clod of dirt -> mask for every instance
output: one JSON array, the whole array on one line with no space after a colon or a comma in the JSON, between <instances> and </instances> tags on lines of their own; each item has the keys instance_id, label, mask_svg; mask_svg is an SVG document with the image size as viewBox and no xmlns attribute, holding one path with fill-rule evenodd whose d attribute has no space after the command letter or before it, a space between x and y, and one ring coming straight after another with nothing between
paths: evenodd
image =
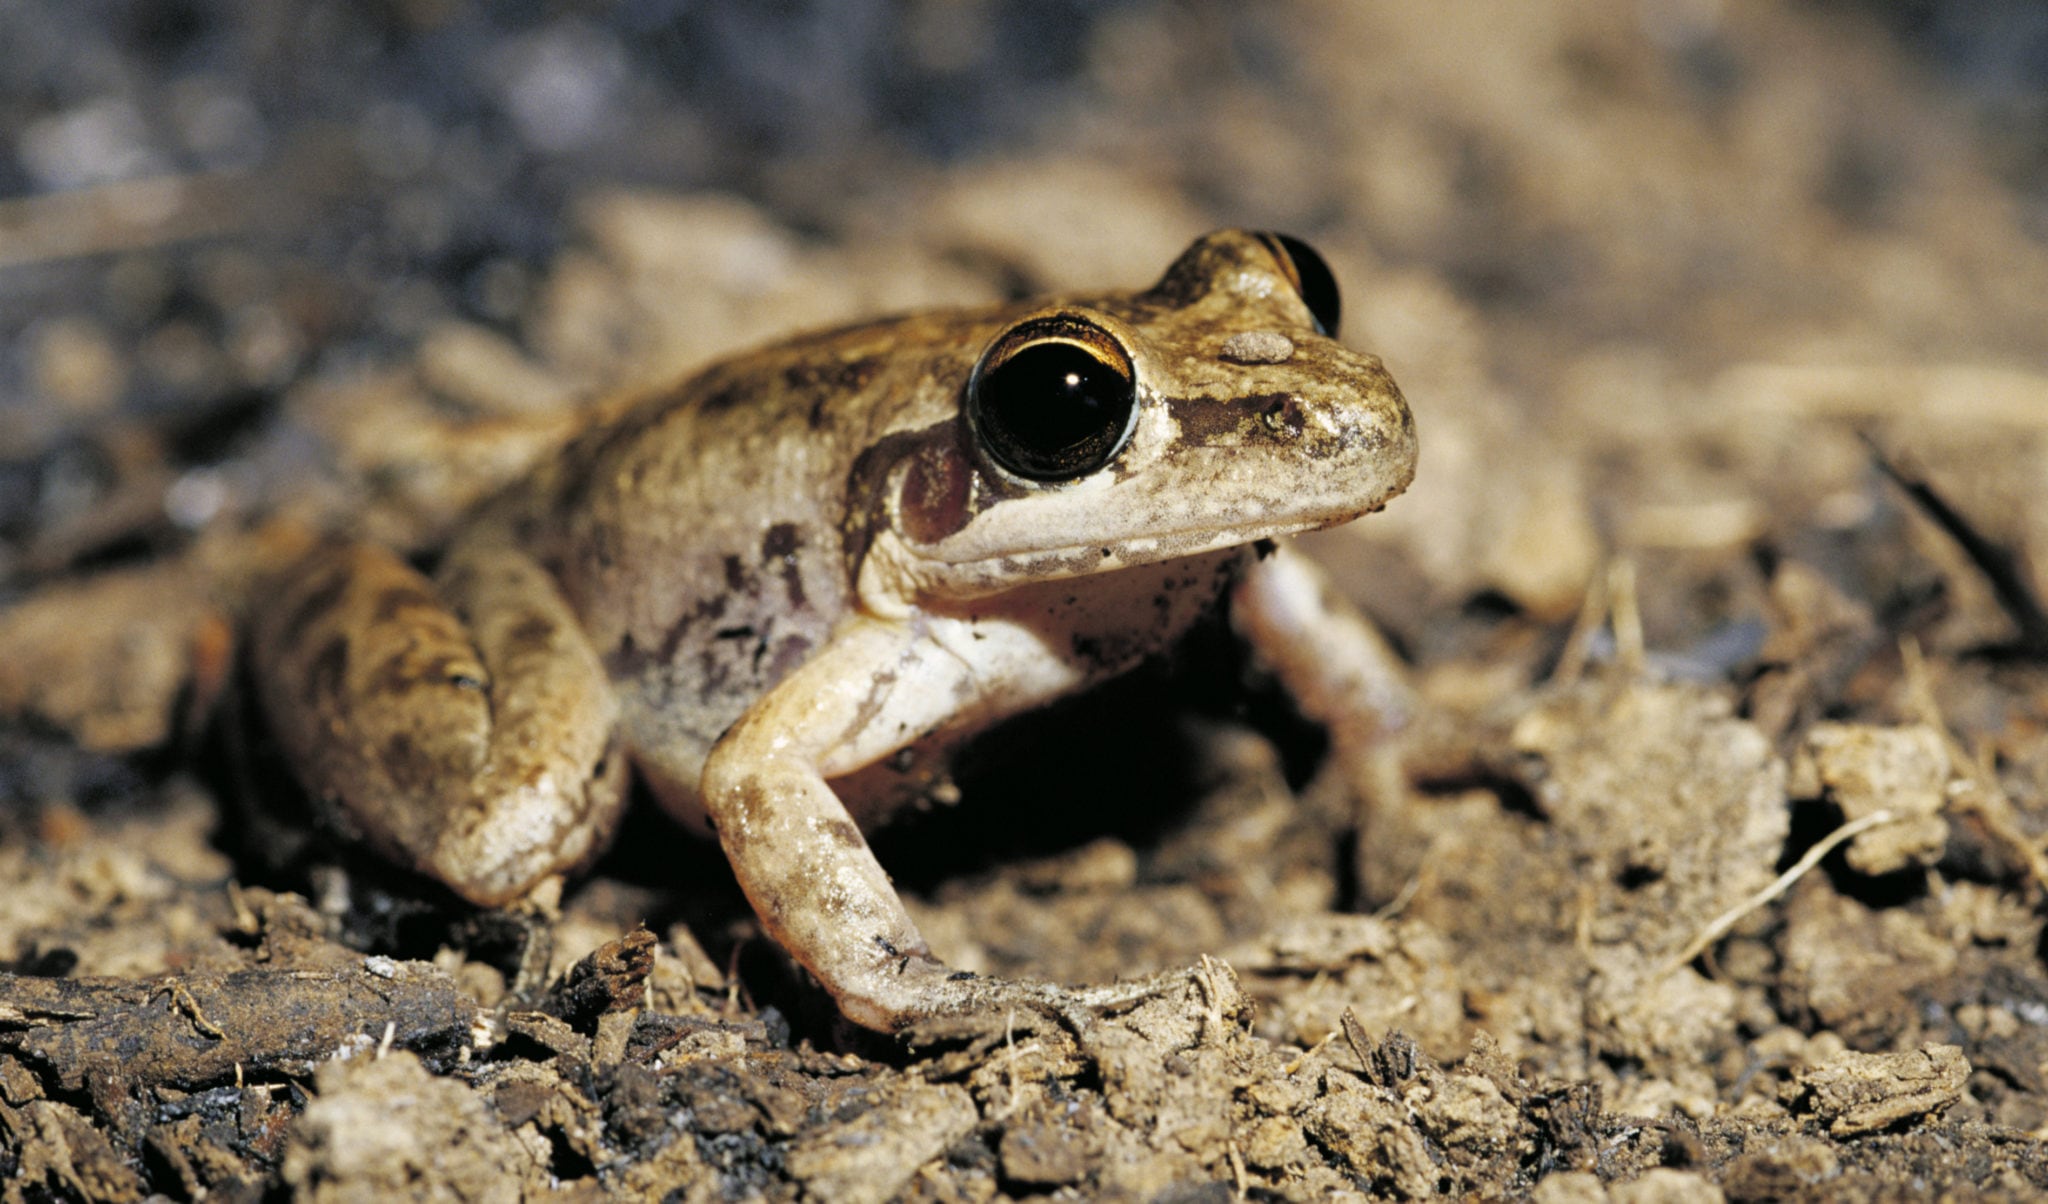
<instances>
[{"instance_id":1,"label":"clod of dirt","mask_svg":"<svg viewBox=\"0 0 2048 1204\"><path fill-rule=\"evenodd\" d=\"M1772 881L1789 829L1784 765L1756 726L1734 715L1730 691L1620 680L1586 683L1536 696L1514 724L1496 792L1474 790L1410 805L1410 821L1429 843L1401 922L1428 924L1452 950L1466 1004L1455 1020L1501 1033L1581 1031L1602 1055L1700 1068L1732 1022L1741 999L1733 988L1672 962L1704 927ZM1704 1075L1663 1096L1613 1101L1625 1111L1653 1114L1678 1098L1708 1096L1712 1085ZM1366 881L1388 885L1379 847L1360 850ZM1418 1018L1402 1027L1442 1028L1443 1019ZM1540 976L1526 972L1531 964L1554 967Z\"/></svg>"},{"instance_id":2,"label":"clod of dirt","mask_svg":"<svg viewBox=\"0 0 2048 1204\"><path fill-rule=\"evenodd\" d=\"M998 1150L1002 1176L1023 1186L1048 1188L1084 1182L1095 1159L1100 1157L1101 1140L1093 1107L1040 1107L1012 1122L1003 1133Z\"/></svg>"},{"instance_id":3,"label":"clod of dirt","mask_svg":"<svg viewBox=\"0 0 2048 1204\"><path fill-rule=\"evenodd\" d=\"M526 1180L543 1172L491 1113L482 1096L461 1081L432 1074L417 1058L403 1052L381 1057L362 1057L325 1064L315 1078L316 1096L299 1119L283 1164L283 1179L302 1199L330 1204L400 1201L518 1204Z\"/></svg>"},{"instance_id":4,"label":"clod of dirt","mask_svg":"<svg viewBox=\"0 0 2048 1204\"><path fill-rule=\"evenodd\" d=\"M1779 942L1781 964L1777 986L1782 1005L1790 1014L1809 1016L1816 1029L1832 1030L1853 1045L1866 1046L1893 1036L1910 1024L1917 1010L1915 993L1955 973L1959 951L1928 917L1900 907L1877 910L1839 894L1820 880L1808 878L1794 888L1785 909L1785 927Z\"/></svg>"},{"instance_id":5,"label":"clod of dirt","mask_svg":"<svg viewBox=\"0 0 2048 1204\"><path fill-rule=\"evenodd\" d=\"M601 1016L621 1012L640 1006L655 962L656 937L644 928L640 928L604 945L576 963L550 991L544 1007L550 1013L582 1029L595 1025Z\"/></svg>"},{"instance_id":6,"label":"clod of dirt","mask_svg":"<svg viewBox=\"0 0 2048 1204\"><path fill-rule=\"evenodd\" d=\"M1948 823L1941 817L1951 765L1941 734L1923 724L1897 728L1822 722L1811 727L1793 764L1788 789L1795 798L1824 798L1838 807L1848 822L1885 809L1898 820L1856 835L1844 854L1851 869L1873 877L1915 866L1932 866L1940 860L1948 840Z\"/></svg>"},{"instance_id":7,"label":"clod of dirt","mask_svg":"<svg viewBox=\"0 0 2048 1204\"><path fill-rule=\"evenodd\" d=\"M922 1165L936 1158L973 1128L979 1118L969 1091L957 1085L906 1083L874 1102L873 1106L844 1122L810 1134L799 1140L787 1155L787 1166L813 1198L859 1204L879 1204L898 1195Z\"/></svg>"},{"instance_id":8,"label":"clod of dirt","mask_svg":"<svg viewBox=\"0 0 2048 1204\"><path fill-rule=\"evenodd\" d=\"M0 678L0 718L60 731L88 750L123 752L160 745L174 733L177 703L192 672L195 649L211 642L222 646L213 659L224 663L230 628L196 581L195 565L181 561L110 574L83 583L66 583L0 614L0 659L11 667Z\"/></svg>"},{"instance_id":9,"label":"clod of dirt","mask_svg":"<svg viewBox=\"0 0 2048 1204\"><path fill-rule=\"evenodd\" d=\"M1366 1031L1377 1033L1399 1028L1435 1057L1449 1060L1461 1054L1472 1037L1451 946L1426 923L1404 919L1321 912L1278 925L1272 932L1232 948L1226 959L1241 972L1260 1007L1258 1027L1263 1034L1311 1045L1332 1034L1339 1014L1349 1008Z\"/></svg>"},{"instance_id":10,"label":"clod of dirt","mask_svg":"<svg viewBox=\"0 0 2048 1204\"><path fill-rule=\"evenodd\" d=\"M1424 1198L1435 1194L1436 1177L1428 1146L1408 1122L1400 1101L1387 1091L1365 1084L1333 1082L1331 1091L1310 1109L1304 1126L1311 1139L1340 1162L1349 1173L1370 1185L1370 1189L1407 1199Z\"/></svg>"},{"instance_id":11,"label":"clod of dirt","mask_svg":"<svg viewBox=\"0 0 2048 1204\"><path fill-rule=\"evenodd\" d=\"M1827 1125L1831 1135L1839 1138L1877 1132L1901 1123L1942 1112L1960 1099L1971 1068L1959 1047L1930 1043L1917 1050L1877 1054L1845 1051L1824 1064L1795 1076L1799 1093L1795 1103Z\"/></svg>"},{"instance_id":12,"label":"clod of dirt","mask_svg":"<svg viewBox=\"0 0 2048 1204\"><path fill-rule=\"evenodd\" d=\"M1778 563L1768 582L1765 605L1769 633L1757 654L1757 675L1748 688L1748 713L1761 730L1773 738L1820 714L1840 697L1844 684L1885 641L1870 604L1844 593L1816 569L1795 559Z\"/></svg>"},{"instance_id":13,"label":"clod of dirt","mask_svg":"<svg viewBox=\"0 0 2048 1204\"><path fill-rule=\"evenodd\" d=\"M1808 1192L1841 1173L1840 1159L1828 1144L1816 1138L1799 1135L1787 1135L1746 1151L1727 1166L1723 1178L1724 1187L1731 1197L1740 1200L1776 1200L1789 1198L1803 1191Z\"/></svg>"},{"instance_id":14,"label":"clod of dirt","mask_svg":"<svg viewBox=\"0 0 2048 1204\"><path fill-rule=\"evenodd\" d=\"M0 613L0 721L63 734L83 749L122 754L160 746L175 737L195 734L226 685L235 654L235 626L257 569L289 551L304 536L281 525L259 531L210 536L179 556L137 568L126 568L57 584Z\"/></svg>"},{"instance_id":15,"label":"clod of dirt","mask_svg":"<svg viewBox=\"0 0 2048 1204\"><path fill-rule=\"evenodd\" d=\"M1670 1168L1653 1168L1635 1180L1614 1185L1607 1196L1615 1204L1721 1204L1725 1197L1721 1190L1697 1174Z\"/></svg>"},{"instance_id":16,"label":"clod of dirt","mask_svg":"<svg viewBox=\"0 0 2048 1204\"><path fill-rule=\"evenodd\" d=\"M0 1139L22 1154L2 1197L10 1203L36 1198L32 1189L44 1187L98 1204L123 1204L143 1198L143 1181L114 1148L105 1135L77 1110L55 1101L32 1100L17 1108L0 1105Z\"/></svg>"},{"instance_id":17,"label":"clod of dirt","mask_svg":"<svg viewBox=\"0 0 2048 1204\"><path fill-rule=\"evenodd\" d=\"M1530 1195L1535 1204L1719 1204L1725 1198L1721 1190L1694 1173L1662 1167L1651 1169L1635 1180L1604 1187L1597 1176L1586 1172L1569 1172L1551 1176L1542 1181Z\"/></svg>"}]
</instances>

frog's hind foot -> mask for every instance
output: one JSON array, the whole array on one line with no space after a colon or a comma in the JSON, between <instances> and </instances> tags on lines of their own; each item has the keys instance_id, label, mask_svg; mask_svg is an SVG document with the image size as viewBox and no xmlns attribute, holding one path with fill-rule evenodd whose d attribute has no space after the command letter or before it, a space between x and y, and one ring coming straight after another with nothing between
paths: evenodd
<instances>
[{"instance_id":1,"label":"frog's hind foot","mask_svg":"<svg viewBox=\"0 0 2048 1204\"><path fill-rule=\"evenodd\" d=\"M1225 963L1204 957L1201 964L1110 983L1079 986L954 974L948 976L952 989L933 1001L923 1014L906 1017L893 1031L906 1046L917 1048L967 1043L983 1049L1028 1036L1069 1040L1085 1046L1103 1023L1129 1017L1142 1028L1154 1028L1157 1021L1191 1026L1195 1034L1210 1033L1250 1020L1252 1006L1242 993L1234 971Z\"/></svg>"}]
</instances>

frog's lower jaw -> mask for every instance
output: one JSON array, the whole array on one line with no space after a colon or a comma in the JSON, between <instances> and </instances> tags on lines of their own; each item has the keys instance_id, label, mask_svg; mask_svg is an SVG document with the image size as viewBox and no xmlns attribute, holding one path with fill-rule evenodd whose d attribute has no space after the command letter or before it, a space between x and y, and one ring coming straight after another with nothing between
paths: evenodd
<instances>
[{"instance_id":1,"label":"frog's lower jaw","mask_svg":"<svg viewBox=\"0 0 2048 1204\"><path fill-rule=\"evenodd\" d=\"M884 531L875 539L861 565L855 589L864 608L878 616L901 618L934 601L972 601L1016 590L1023 583L1053 582L1184 559L1340 524L1357 516L1348 513L1256 528L1248 534L1239 530L1172 533L1114 542L1022 552L976 560L952 562L920 554L893 531Z\"/></svg>"}]
</instances>

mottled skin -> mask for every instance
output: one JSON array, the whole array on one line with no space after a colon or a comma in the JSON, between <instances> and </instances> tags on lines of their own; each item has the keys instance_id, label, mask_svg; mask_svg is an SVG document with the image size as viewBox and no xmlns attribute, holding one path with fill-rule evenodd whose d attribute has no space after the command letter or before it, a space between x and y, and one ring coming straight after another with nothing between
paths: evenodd
<instances>
[{"instance_id":1,"label":"mottled skin","mask_svg":"<svg viewBox=\"0 0 2048 1204\"><path fill-rule=\"evenodd\" d=\"M1286 254L1260 235L1228 230L1199 240L1147 291L914 315L799 338L729 360L674 388L612 409L579 440L475 516L430 581L374 547L326 544L288 577L256 634L265 708L311 791L366 841L483 905L516 901L594 857L617 820L627 758L671 812L714 829L766 929L829 989L849 1019L885 1031L934 1015L1112 997L956 975L931 956L861 833L932 776L950 744L992 722L1120 672L1172 642L1233 587L1248 631L1320 713L1376 702L1358 658L1328 664L1312 650L1332 622L1305 564L1261 542L1378 509L1410 481L1416 448L1408 410L1380 364L1319 334ZM976 360L1021 322L1050 316L1078 320L1119 346L1134 370L1139 408L1128 440L1108 463L1067 482L1027 481L996 464L961 411Z\"/></svg>"}]
</instances>

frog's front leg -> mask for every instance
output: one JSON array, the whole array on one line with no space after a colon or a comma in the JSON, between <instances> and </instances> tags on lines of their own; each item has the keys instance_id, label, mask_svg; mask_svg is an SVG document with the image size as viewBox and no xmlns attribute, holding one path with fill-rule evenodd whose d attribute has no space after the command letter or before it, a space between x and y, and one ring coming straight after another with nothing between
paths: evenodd
<instances>
[{"instance_id":1,"label":"frog's front leg","mask_svg":"<svg viewBox=\"0 0 2048 1204\"><path fill-rule=\"evenodd\" d=\"M1080 682L1083 670L1046 655L1037 635L1018 625L924 616L892 621L861 615L844 623L830 642L746 712L714 745L702 773L702 800L734 871L770 936L821 981L848 1019L879 1031L898 1031L918 1020L1019 1007L1070 1015L1075 1008L1111 1006L1140 989L1130 984L1093 992L956 973L933 956L861 832L827 780L852 772L934 733L971 729L1064 692Z\"/></svg>"},{"instance_id":2,"label":"frog's front leg","mask_svg":"<svg viewBox=\"0 0 2048 1204\"><path fill-rule=\"evenodd\" d=\"M301 780L331 821L405 866L438 879L472 902L495 906L517 901L593 858L607 841L623 805L624 759L611 748L617 705L601 665L550 576L520 550L496 545L457 547L431 581L383 548L335 541L315 548L279 581L277 596L258 618L252 644L255 675L267 721Z\"/></svg>"},{"instance_id":3,"label":"frog's front leg","mask_svg":"<svg viewBox=\"0 0 2048 1204\"><path fill-rule=\"evenodd\" d=\"M828 778L857 769L907 745L957 713L978 691L968 666L943 651L920 622L893 623L862 616L845 622L829 643L755 704L721 737L706 759L701 780L703 805L743 890L772 938L816 976L851 1020L886 1032L944 1007L962 982L936 960Z\"/></svg>"}]
</instances>

